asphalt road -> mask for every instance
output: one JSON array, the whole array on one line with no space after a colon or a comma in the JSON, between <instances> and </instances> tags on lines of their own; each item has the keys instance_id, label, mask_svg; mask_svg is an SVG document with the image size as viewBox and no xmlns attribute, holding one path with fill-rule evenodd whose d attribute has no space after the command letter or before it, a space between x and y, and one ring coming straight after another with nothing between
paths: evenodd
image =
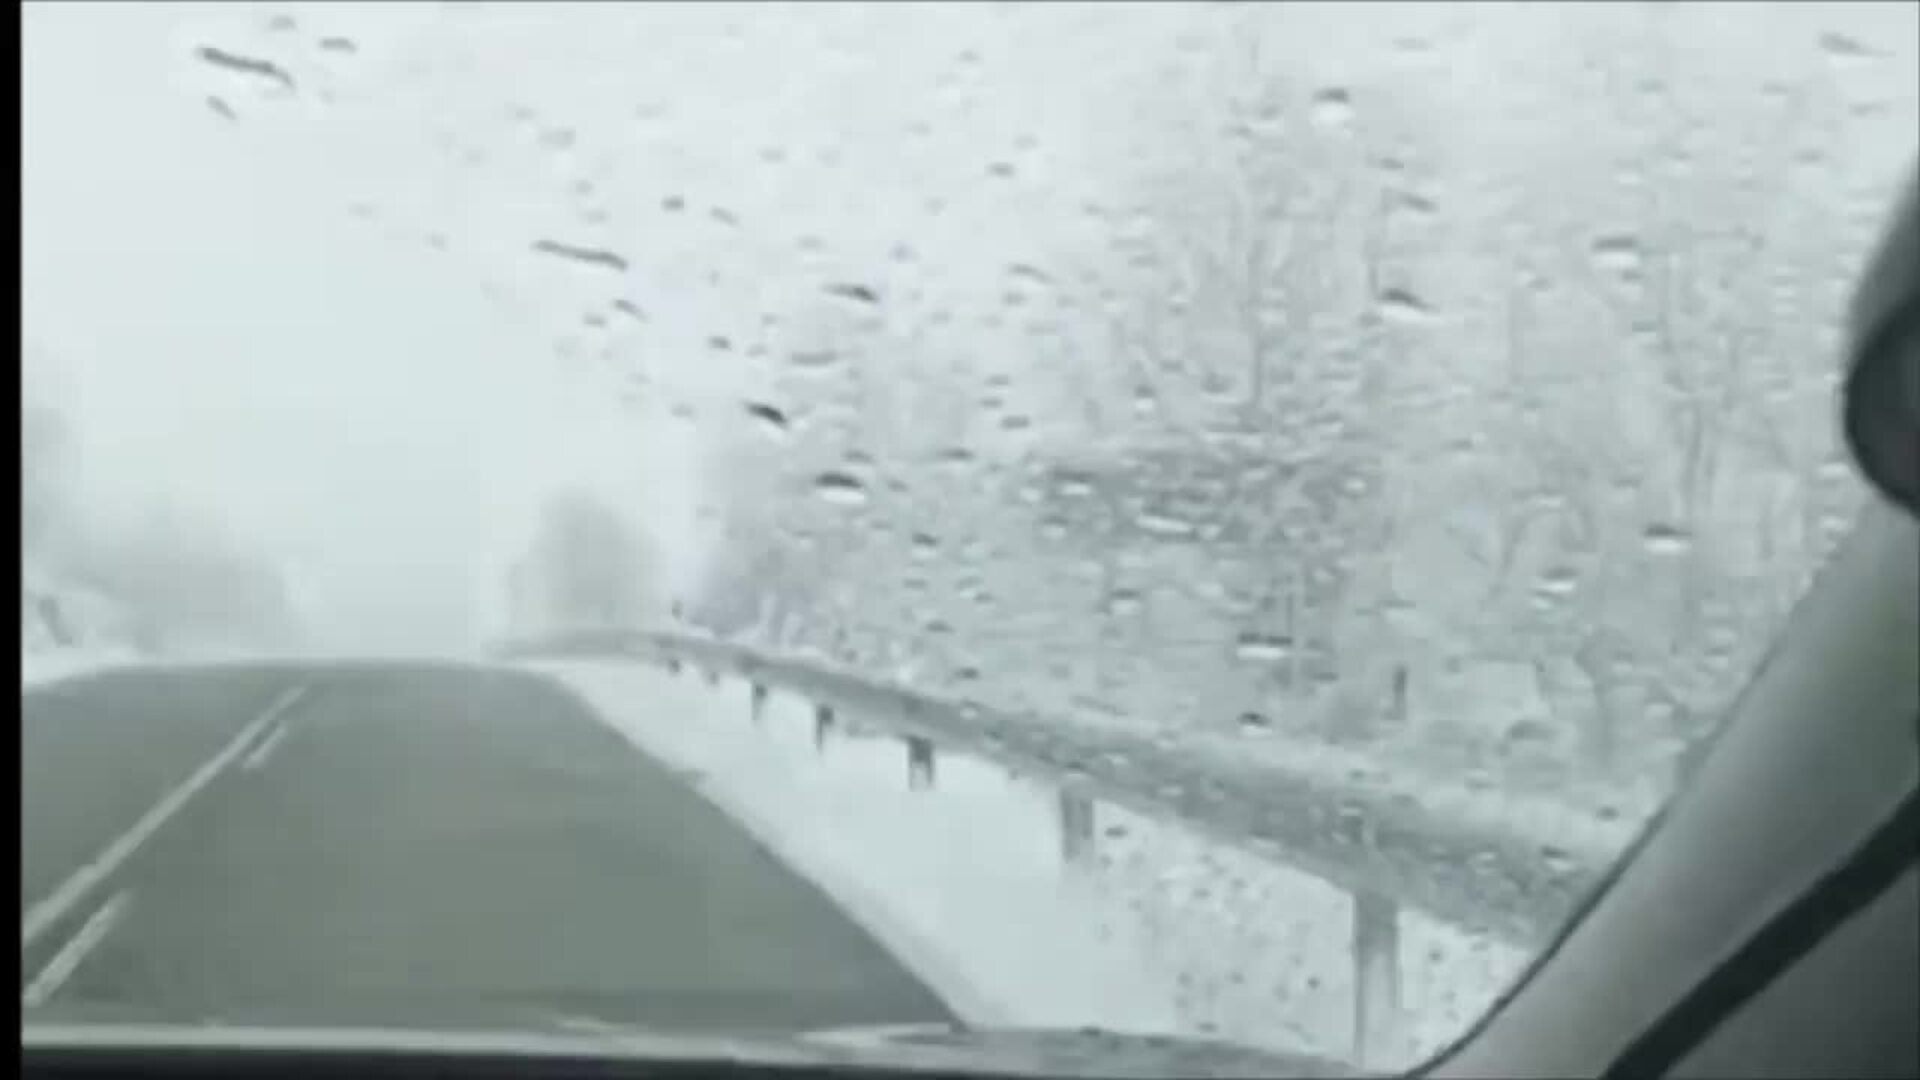
<instances>
[{"instance_id":1,"label":"asphalt road","mask_svg":"<svg viewBox=\"0 0 1920 1080\"><path fill-rule=\"evenodd\" d=\"M785 868L667 768L639 753L562 689L533 675L448 664L219 667L103 674L22 693L23 1017L67 1020L484 1026L594 1022L683 1030L787 1031L830 1026L949 1021L947 1008L814 887Z\"/></svg>"}]
</instances>

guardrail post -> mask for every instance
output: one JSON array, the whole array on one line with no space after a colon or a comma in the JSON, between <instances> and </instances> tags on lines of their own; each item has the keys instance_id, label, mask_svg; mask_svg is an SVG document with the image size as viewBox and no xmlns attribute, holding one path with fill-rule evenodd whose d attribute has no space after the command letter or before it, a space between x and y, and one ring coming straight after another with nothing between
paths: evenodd
<instances>
[{"instance_id":1,"label":"guardrail post","mask_svg":"<svg viewBox=\"0 0 1920 1080\"><path fill-rule=\"evenodd\" d=\"M1057 802L1060 833L1061 855L1063 862L1070 866L1081 864L1089 860L1095 849L1093 832L1094 814L1092 800L1063 788L1059 793Z\"/></svg>"},{"instance_id":2,"label":"guardrail post","mask_svg":"<svg viewBox=\"0 0 1920 1080\"><path fill-rule=\"evenodd\" d=\"M1354 997L1353 1060L1364 1066L1377 1065L1396 1056L1400 1026L1400 982L1398 910L1392 899L1373 893L1355 893L1353 900L1353 957L1355 966Z\"/></svg>"},{"instance_id":3,"label":"guardrail post","mask_svg":"<svg viewBox=\"0 0 1920 1080\"><path fill-rule=\"evenodd\" d=\"M750 695L750 718L756 726L763 722L765 708L768 698L768 691L766 686L757 680L751 684Z\"/></svg>"},{"instance_id":4,"label":"guardrail post","mask_svg":"<svg viewBox=\"0 0 1920 1080\"><path fill-rule=\"evenodd\" d=\"M907 739L908 781L909 789L914 791L929 790L934 786L935 770L935 751L933 742L929 738L909 735Z\"/></svg>"},{"instance_id":5,"label":"guardrail post","mask_svg":"<svg viewBox=\"0 0 1920 1080\"><path fill-rule=\"evenodd\" d=\"M824 703L816 703L814 709L814 742L817 752L823 752L835 723L835 715L831 706Z\"/></svg>"}]
</instances>

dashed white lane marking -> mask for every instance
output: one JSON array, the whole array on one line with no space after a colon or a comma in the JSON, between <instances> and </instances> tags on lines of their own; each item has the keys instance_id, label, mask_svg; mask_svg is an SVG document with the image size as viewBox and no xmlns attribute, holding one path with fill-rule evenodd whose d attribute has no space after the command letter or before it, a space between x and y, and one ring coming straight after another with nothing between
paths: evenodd
<instances>
[{"instance_id":1,"label":"dashed white lane marking","mask_svg":"<svg viewBox=\"0 0 1920 1080\"><path fill-rule=\"evenodd\" d=\"M305 693L306 686L296 686L280 696L263 714L250 723L184 781L168 793L124 833L59 885L51 894L28 908L23 916L22 945L24 949L82 901L91 890L98 886L160 829L175 814L251 744L254 738Z\"/></svg>"},{"instance_id":2,"label":"dashed white lane marking","mask_svg":"<svg viewBox=\"0 0 1920 1080\"><path fill-rule=\"evenodd\" d=\"M271 753L287 735L290 729L286 723L282 722L276 724L243 759L240 767L245 770L255 770L265 763Z\"/></svg>"},{"instance_id":3,"label":"dashed white lane marking","mask_svg":"<svg viewBox=\"0 0 1920 1080\"><path fill-rule=\"evenodd\" d=\"M87 920L78 930L54 955L45 966L23 990L22 1008L35 1008L49 1000L79 968L86 958L111 932L124 917L130 904L130 893L123 891L116 894Z\"/></svg>"}]
</instances>

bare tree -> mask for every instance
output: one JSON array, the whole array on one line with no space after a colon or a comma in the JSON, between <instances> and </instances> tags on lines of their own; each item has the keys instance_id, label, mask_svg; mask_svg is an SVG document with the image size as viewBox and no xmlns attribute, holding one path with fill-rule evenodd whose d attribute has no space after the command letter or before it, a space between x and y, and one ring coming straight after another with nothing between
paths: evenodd
<instances>
[{"instance_id":1,"label":"bare tree","mask_svg":"<svg viewBox=\"0 0 1920 1080\"><path fill-rule=\"evenodd\" d=\"M36 557L72 517L76 459L71 431L65 414L48 404L31 400L23 395L21 430L21 520L23 549Z\"/></svg>"},{"instance_id":2,"label":"bare tree","mask_svg":"<svg viewBox=\"0 0 1920 1080\"><path fill-rule=\"evenodd\" d=\"M576 491L554 495L543 508L529 563L547 617L566 627L631 627L651 614L650 567L645 539L623 516L595 496Z\"/></svg>"},{"instance_id":3,"label":"bare tree","mask_svg":"<svg viewBox=\"0 0 1920 1080\"><path fill-rule=\"evenodd\" d=\"M151 644L204 641L244 642L256 644L281 642L296 631L297 614L280 570L216 521L163 502L134 519L88 536L71 554L68 568L74 584L96 591L120 606Z\"/></svg>"},{"instance_id":4,"label":"bare tree","mask_svg":"<svg viewBox=\"0 0 1920 1080\"><path fill-rule=\"evenodd\" d=\"M1417 304L1408 266L1394 256L1388 219L1395 204L1363 146L1399 144L1398 115L1389 101L1357 109L1352 88L1301 84L1272 64L1264 37L1276 31L1255 7L1239 18L1198 102L1178 95L1156 103L1185 134L1174 143L1181 158L1144 177L1138 202L1110 215L1116 225L1109 278L1120 282L1123 300L1107 313L1109 399L1147 401L1151 414L1120 439L1154 455L1190 458L1178 471L1217 493L1212 505L1189 510L1218 526L1221 536L1208 548L1259 571L1243 584L1256 594L1242 630L1286 645L1287 661L1271 669L1271 690L1306 691L1333 678L1338 626L1389 605L1385 596L1345 597L1361 556L1380 558L1391 536L1379 441L1386 395L1379 377L1398 346L1378 310L1389 295Z\"/></svg>"}]
</instances>

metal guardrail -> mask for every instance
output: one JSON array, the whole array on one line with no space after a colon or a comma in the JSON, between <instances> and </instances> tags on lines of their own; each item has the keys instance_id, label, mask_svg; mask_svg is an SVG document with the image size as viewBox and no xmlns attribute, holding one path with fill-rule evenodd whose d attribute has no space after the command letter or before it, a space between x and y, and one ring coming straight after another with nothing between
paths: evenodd
<instances>
[{"instance_id":1,"label":"metal guardrail","mask_svg":"<svg viewBox=\"0 0 1920 1080\"><path fill-rule=\"evenodd\" d=\"M1465 931L1488 934L1523 948L1539 948L1559 933L1572 912L1609 869L1610 861L1544 844L1521 828L1462 822L1400 795L1262 764L1226 765L1140 734L963 705L807 658L781 656L730 643L672 631L586 631L506 645L508 655L632 655L724 672L804 696L831 710L968 750L1050 778L1064 789L1185 824L1216 839L1258 848L1354 894L1420 910Z\"/></svg>"},{"instance_id":2,"label":"metal guardrail","mask_svg":"<svg viewBox=\"0 0 1920 1080\"><path fill-rule=\"evenodd\" d=\"M1181 824L1214 840L1251 848L1337 886L1352 897L1353 1063L1399 1060L1402 1032L1400 911L1415 908L1466 931L1488 934L1533 951L1562 931L1573 910L1608 870L1612 859L1577 858L1510 829L1453 819L1406 798L1265 765L1232 766L1133 733L963 705L808 658L784 656L676 631L584 630L509 644L501 650L508 658L629 657L660 664L674 673L697 668L711 683L727 672L751 684L751 717L759 723L772 687L811 701L817 743L839 722L892 730L905 742L909 788L931 786L937 748L943 745L1044 777L1058 789L1062 858L1077 862L1094 849L1094 803L1104 802Z\"/></svg>"}]
</instances>

